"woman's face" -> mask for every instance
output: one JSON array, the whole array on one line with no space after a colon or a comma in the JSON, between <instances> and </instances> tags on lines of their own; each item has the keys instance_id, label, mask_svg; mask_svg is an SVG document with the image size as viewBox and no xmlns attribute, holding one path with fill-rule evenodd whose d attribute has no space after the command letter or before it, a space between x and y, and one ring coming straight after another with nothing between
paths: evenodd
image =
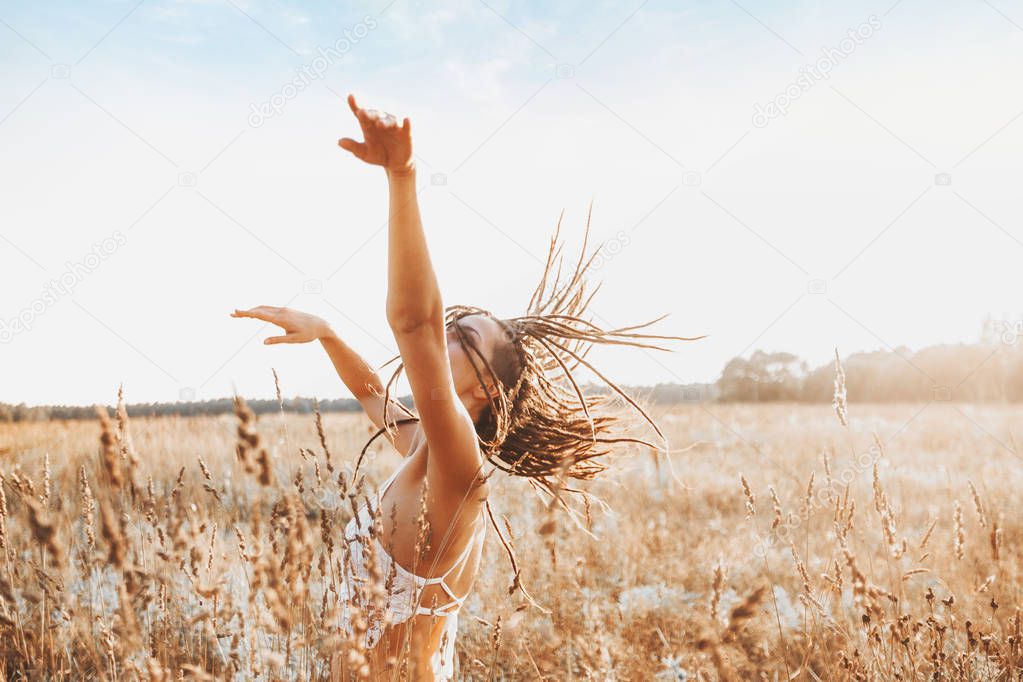
<instances>
[{"instance_id":1,"label":"woman's face","mask_svg":"<svg viewBox=\"0 0 1023 682\"><path fill-rule=\"evenodd\" d=\"M479 380L470 358L470 354L485 381L490 381L485 365L471 349L463 347L458 331L452 327L456 325L464 332L466 345L476 349L490 363L497 345L504 342L504 332L502 326L493 318L483 315L474 314L460 318L447 328L447 350L455 387L459 395L463 396L468 393L481 400L487 399L484 389L479 386Z\"/></svg>"}]
</instances>

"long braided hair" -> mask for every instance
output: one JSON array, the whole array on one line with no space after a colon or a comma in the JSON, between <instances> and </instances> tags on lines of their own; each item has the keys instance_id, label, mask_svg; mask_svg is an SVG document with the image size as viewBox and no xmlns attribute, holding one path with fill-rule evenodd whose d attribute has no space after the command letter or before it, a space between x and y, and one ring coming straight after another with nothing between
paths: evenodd
<instances>
[{"instance_id":1,"label":"long braided hair","mask_svg":"<svg viewBox=\"0 0 1023 682\"><path fill-rule=\"evenodd\" d=\"M648 334L641 331L666 317L633 326L607 329L584 317L600 284L590 289L586 276L604 246L600 245L587 255L590 221L588 213L582 248L571 272L564 276L563 244L559 241L562 213L550 242L543 275L532 295L524 316L500 320L484 309L463 305L447 307L445 321L456 333L471 362L481 386L494 385L498 390L488 392L490 404L475 424L482 453L497 469L529 479L531 483L560 501L563 478L589 479L607 467L598 459L607 454L616 443L635 443L657 450L651 442L625 434L622 402L648 423L663 442L663 433L644 408L586 359L590 350L596 343L666 351L657 342L672 340L691 341L703 337L683 337ZM468 315L485 315L497 321L505 334L489 361L457 322ZM396 405L407 417L391 420L369 440L362 453L384 431L417 419L411 411L391 397L391 389L404 369L400 363L385 387L385 405ZM573 374L583 367L599 379L605 390L587 395Z\"/></svg>"},{"instance_id":2,"label":"long braided hair","mask_svg":"<svg viewBox=\"0 0 1023 682\"><path fill-rule=\"evenodd\" d=\"M593 345L616 345L663 351L658 341L692 341L702 337L659 336L641 331L664 318L628 327L606 329L585 317L599 284L591 290L585 277L602 251L602 244L587 255L591 208L580 253L570 274L564 275L563 245L559 241L562 213L550 242L543 274L529 301L525 315L503 320L480 308L456 305L446 309L445 324L454 329L482 387L495 386L497 391L487 391L490 405L477 420L476 431L483 455L496 469L525 478L554 503L575 516L561 492L587 493L564 485L565 478L590 479L607 467L600 460L617 443L636 443L656 451L658 446L626 434L622 403L632 408L664 442L663 433L644 408L586 359ZM487 359L457 321L469 315L486 315L500 324L505 336ZM416 415L399 401L391 398L392 388L404 369L398 356L388 363L400 361L385 388L384 405L394 406L406 416L396 419L385 406L384 426L369 439L356 462L355 476L368 448L377 437L403 423L418 422ZM509 593L519 591L532 606L549 614L526 590L511 540L508 519L503 519L510 537L506 538L487 499L485 506L490 521L510 561L513 575ZM588 370L602 382L604 391L584 391L573 374L581 368Z\"/></svg>"}]
</instances>

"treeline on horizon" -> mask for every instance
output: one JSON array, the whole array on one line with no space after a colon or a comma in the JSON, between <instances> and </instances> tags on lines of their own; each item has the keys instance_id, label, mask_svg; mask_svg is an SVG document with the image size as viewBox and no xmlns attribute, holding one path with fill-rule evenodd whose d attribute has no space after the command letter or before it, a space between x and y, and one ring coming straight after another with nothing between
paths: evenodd
<instances>
[{"instance_id":1,"label":"treeline on horizon","mask_svg":"<svg viewBox=\"0 0 1023 682\"><path fill-rule=\"evenodd\" d=\"M943 400L970 402L1023 402L1023 343L1017 343L1014 336L987 334L987 340L974 344L936 345L914 352L902 347L889 350L857 353L842 358L849 401L859 402L913 402ZM737 357L728 362L715 383L661 383L654 386L622 386L629 394L659 405L707 401L734 402L831 402L834 388L835 362L828 362L813 368L793 353L755 351L749 358ZM231 414L234 409L232 397L203 401L128 404L128 416L193 416ZM96 406L31 406L0 403L0 422L39 421L50 419L90 419L96 416ZM359 403L351 398L320 400L299 397L282 400L284 411L310 415L318 406L321 413L359 411ZM246 400L257 415L280 411L283 406L276 400ZM607 392L605 387L589 386L583 390L594 393ZM399 399L410 406L409 396Z\"/></svg>"}]
</instances>

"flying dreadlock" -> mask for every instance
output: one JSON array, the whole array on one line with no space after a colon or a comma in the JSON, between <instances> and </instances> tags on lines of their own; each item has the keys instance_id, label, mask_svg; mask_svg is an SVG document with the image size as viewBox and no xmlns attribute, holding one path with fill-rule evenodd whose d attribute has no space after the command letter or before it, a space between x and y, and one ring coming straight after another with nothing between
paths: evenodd
<instances>
[{"instance_id":1,"label":"flying dreadlock","mask_svg":"<svg viewBox=\"0 0 1023 682\"><path fill-rule=\"evenodd\" d=\"M600 284L589 291L586 276L603 244L587 256L591 208L578 260L566 281L562 276L564 260L559 239L563 213L551 239L542 278L531 296L525 316L499 320L486 310L469 306L452 306L446 309L446 325L455 329L482 386L492 383L498 389L475 427L484 456L498 469L524 478L556 498L554 477L589 479L607 467L597 459L609 453L613 444L629 442L657 449L654 444L622 434L620 415L610 408L620 399L633 408L663 440L663 433L644 409L585 358L594 344L617 345L668 351L654 342L668 340L691 341L701 337L662 336L639 332L664 318L628 327L606 329L583 317ZM456 321L469 315L485 315L500 322L506 340L489 362ZM408 417L391 421L368 441L362 453L384 430L418 419L402 404L390 398L391 388L404 368L399 364L386 386L384 403L397 405ZM611 393L586 395L573 375L581 366L597 376Z\"/></svg>"}]
</instances>

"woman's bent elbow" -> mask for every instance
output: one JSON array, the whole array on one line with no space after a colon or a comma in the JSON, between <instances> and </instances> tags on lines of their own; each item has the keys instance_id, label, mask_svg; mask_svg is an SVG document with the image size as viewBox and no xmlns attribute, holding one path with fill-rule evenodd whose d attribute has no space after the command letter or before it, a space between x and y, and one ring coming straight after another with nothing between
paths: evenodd
<instances>
[{"instance_id":1,"label":"woman's bent elbow","mask_svg":"<svg viewBox=\"0 0 1023 682\"><path fill-rule=\"evenodd\" d=\"M417 331L425 327L434 326L443 326L443 309L437 308L436 310L396 311L388 311L387 318L390 327L395 334L405 334Z\"/></svg>"},{"instance_id":2,"label":"woman's bent elbow","mask_svg":"<svg viewBox=\"0 0 1023 682\"><path fill-rule=\"evenodd\" d=\"M396 334L409 334L425 327L433 326L438 324L443 325L443 317L439 317L435 315L409 314L389 314L387 320L391 326L391 330Z\"/></svg>"}]
</instances>

